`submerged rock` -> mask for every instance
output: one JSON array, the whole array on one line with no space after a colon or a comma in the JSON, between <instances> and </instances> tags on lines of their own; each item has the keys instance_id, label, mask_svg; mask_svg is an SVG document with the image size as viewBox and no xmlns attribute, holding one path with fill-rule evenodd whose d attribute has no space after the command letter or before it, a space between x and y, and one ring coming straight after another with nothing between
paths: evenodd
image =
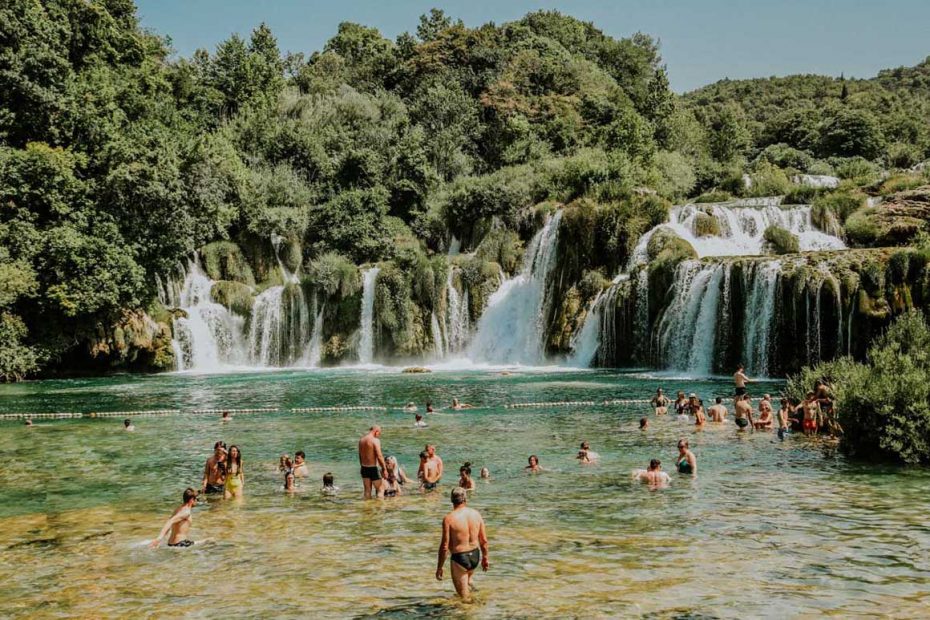
<instances>
[{"instance_id":1,"label":"submerged rock","mask_svg":"<svg viewBox=\"0 0 930 620\"><path fill-rule=\"evenodd\" d=\"M431 373L432 370L428 368L416 366L417 367L408 367L403 369L402 372L404 374L420 374Z\"/></svg>"}]
</instances>

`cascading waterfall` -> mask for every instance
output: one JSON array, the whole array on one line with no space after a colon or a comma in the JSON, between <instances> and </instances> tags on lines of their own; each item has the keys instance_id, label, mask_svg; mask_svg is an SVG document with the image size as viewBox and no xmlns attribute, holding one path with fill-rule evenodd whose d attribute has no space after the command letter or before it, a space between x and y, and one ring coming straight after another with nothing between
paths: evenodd
<instances>
[{"instance_id":1,"label":"cascading waterfall","mask_svg":"<svg viewBox=\"0 0 930 620\"><path fill-rule=\"evenodd\" d=\"M175 307L184 311L187 317L177 316L173 322L174 337L172 343L178 370L192 370L214 372L225 366L246 363L245 346L241 336L245 321L232 313L223 306L212 301L211 292L214 283L204 272L195 258L189 264L181 285L169 277L162 291L163 296L162 303L169 307Z\"/></svg>"},{"instance_id":2,"label":"cascading waterfall","mask_svg":"<svg viewBox=\"0 0 930 620\"><path fill-rule=\"evenodd\" d=\"M374 302L375 288L380 267L373 267L363 271L363 296L362 300L358 354L359 362L363 364L371 364L374 358Z\"/></svg>"},{"instance_id":3,"label":"cascading waterfall","mask_svg":"<svg viewBox=\"0 0 930 620\"><path fill-rule=\"evenodd\" d=\"M490 297L487 307L479 321L474 339L469 348L470 358L474 360L499 363L537 364L544 359L543 333L549 312L548 277L555 264L559 224L561 219L561 212L556 212L535 236L525 252L522 270L517 276L503 282L499 289Z\"/></svg>"},{"instance_id":4,"label":"cascading waterfall","mask_svg":"<svg viewBox=\"0 0 930 620\"><path fill-rule=\"evenodd\" d=\"M442 333L437 316L436 316L435 312L431 312L430 322L431 334L433 341L435 355L441 360L445 355L445 350Z\"/></svg>"},{"instance_id":5,"label":"cascading waterfall","mask_svg":"<svg viewBox=\"0 0 930 620\"><path fill-rule=\"evenodd\" d=\"M776 294L778 277L781 267L780 261L775 260L756 265L754 269L745 273L745 289L750 291L746 312L743 341L748 371L758 375L767 376L769 371L769 356L771 348L771 334L776 306Z\"/></svg>"},{"instance_id":6,"label":"cascading waterfall","mask_svg":"<svg viewBox=\"0 0 930 620\"><path fill-rule=\"evenodd\" d=\"M322 355L323 318L326 304L318 305L316 293L314 293L313 300L313 305L315 312L312 328L312 335L304 357L304 365L311 367L319 367L321 362Z\"/></svg>"},{"instance_id":7,"label":"cascading waterfall","mask_svg":"<svg viewBox=\"0 0 930 620\"><path fill-rule=\"evenodd\" d=\"M444 322L445 332L445 353L456 353L464 349L468 339L470 329L468 307L468 290L462 296L454 285L455 267L450 267L447 276L445 291L446 291L446 314Z\"/></svg>"},{"instance_id":8,"label":"cascading waterfall","mask_svg":"<svg viewBox=\"0 0 930 620\"><path fill-rule=\"evenodd\" d=\"M589 367L596 358L600 344L599 332L600 334L603 309L601 302L605 292L600 292L592 303L581 329L577 331L571 342L572 353L569 360L569 365L582 368Z\"/></svg>"}]
</instances>

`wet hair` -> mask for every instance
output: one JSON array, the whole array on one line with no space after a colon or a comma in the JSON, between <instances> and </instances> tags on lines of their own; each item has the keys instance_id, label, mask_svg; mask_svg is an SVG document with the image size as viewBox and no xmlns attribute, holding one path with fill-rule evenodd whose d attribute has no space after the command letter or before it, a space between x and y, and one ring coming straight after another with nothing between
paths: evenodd
<instances>
[{"instance_id":1,"label":"wet hair","mask_svg":"<svg viewBox=\"0 0 930 620\"><path fill-rule=\"evenodd\" d=\"M580 449L584 450L589 449L589 445L587 441L583 441L580 445Z\"/></svg>"},{"instance_id":2,"label":"wet hair","mask_svg":"<svg viewBox=\"0 0 930 620\"><path fill-rule=\"evenodd\" d=\"M490 472L488 468L487 467L483 467L480 471L480 476L483 477L490 477Z\"/></svg>"},{"instance_id":3,"label":"wet hair","mask_svg":"<svg viewBox=\"0 0 930 620\"><path fill-rule=\"evenodd\" d=\"M648 418L646 417L642 417L639 422L640 428L645 428L648 424Z\"/></svg>"},{"instance_id":4,"label":"wet hair","mask_svg":"<svg viewBox=\"0 0 930 620\"><path fill-rule=\"evenodd\" d=\"M465 462L460 468L460 473L470 476L471 476L471 463L469 462Z\"/></svg>"},{"instance_id":5,"label":"wet hair","mask_svg":"<svg viewBox=\"0 0 930 620\"><path fill-rule=\"evenodd\" d=\"M790 402L788 398L781 398L780 401L781 406L790 405Z\"/></svg>"},{"instance_id":6,"label":"wet hair","mask_svg":"<svg viewBox=\"0 0 930 620\"><path fill-rule=\"evenodd\" d=\"M128 417L127 419L124 419L124 426L128 427L129 426L133 423L131 421Z\"/></svg>"},{"instance_id":7,"label":"wet hair","mask_svg":"<svg viewBox=\"0 0 930 620\"><path fill-rule=\"evenodd\" d=\"M214 445L214 451L220 448L226 449L226 443L222 441L217 441Z\"/></svg>"},{"instance_id":8,"label":"wet hair","mask_svg":"<svg viewBox=\"0 0 930 620\"><path fill-rule=\"evenodd\" d=\"M737 366L737 370L744 370L745 367L744 364L740 363Z\"/></svg>"},{"instance_id":9,"label":"wet hair","mask_svg":"<svg viewBox=\"0 0 930 620\"><path fill-rule=\"evenodd\" d=\"M299 451L295 452L295 458L298 457L305 458L305 452L301 450L302 451Z\"/></svg>"},{"instance_id":10,"label":"wet hair","mask_svg":"<svg viewBox=\"0 0 930 620\"><path fill-rule=\"evenodd\" d=\"M333 486L334 484L334 477L332 473L328 472L323 476L323 485L326 486Z\"/></svg>"},{"instance_id":11,"label":"wet hair","mask_svg":"<svg viewBox=\"0 0 930 620\"><path fill-rule=\"evenodd\" d=\"M451 501L454 506L458 506L466 502L467 498L467 492L464 488L460 487L455 487L451 492Z\"/></svg>"},{"instance_id":12,"label":"wet hair","mask_svg":"<svg viewBox=\"0 0 930 620\"><path fill-rule=\"evenodd\" d=\"M236 473L241 474L242 472L242 455L241 451L237 445L231 445L227 455L227 463L226 468L228 474L233 474L231 466L235 461L236 469ZM237 450L235 460L233 460L233 449Z\"/></svg>"},{"instance_id":13,"label":"wet hair","mask_svg":"<svg viewBox=\"0 0 930 620\"><path fill-rule=\"evenodd\" d=\"M661 464L661 461L658 459L651 459L649 467L650 470L654 470L658 468Z\"/></svg>"},{"instance_id":14,"label":"wet hair","mask_svg":"<svg viewBox=\"0 0 930 620\"><path fill-rule=\"evenodd\" d=\"M423 416L420 414L416 414L415 416L415 420L417 421L421 421Z\"/></svg>"},{"instance_id":15,"label":"wet hair","mask_svg":"<svg viewBox=\"0 0 930 620\"><path fill-rule=\"evenodd\" d=\"M715 400L716 404L721 404L722 402L722 398L718 396Z\"/></svg>"},{"instance_id":16,"label":"wet hair","mask_svg":"<svg viewBox=\"0 0 930 620\"><path fill-rule=\"evenodd\" d=\"M658 389L657 387L656 393L658 393L662 392L662 388L660 386Z\"/></svg>"},{"instance_id":17,"label":"wet hair","mask_svg":"<svg viewBox=\"0 0 930 620\"><path fill-rule=\"evenodd\" d=\"M199 493L190 487L184 490L183 497L183 503L188 504L192 499L196 499Z\"/></svg>"},{"instance_id":18,"label":"wet hair","mask_svg":"<svg viewBox=\"0 0 930 620\"><path fill-rule=\"evenodd\" d=\"M683 447L687 449L688 447L689 449L689 442L687 438L680 438L678 442L678 446L679 448Z\"/></svg>"},{"instance_id":19,"label":"wet hair","mask_svg":"<svg viewBox=\"0 0 930 620\"><path fill-rule=\"evenodd\" d=\"M228 417L230 414L230 412L228 411L223 411L222 413L222 417Z\"/></svg>"},{"instance_id":20,"label":"wet hair","mask_svg":"<svg viewBox=\"0 0 930 620\"><path fill-rule=\"evenodd\" d=\"M811 391L808 391L806 395L807 398L811 398L811 397L815 396L815 392Z\"/></svg>"},{"instance_id":21,"label":"wet hair","mask_svg":"<svg viewBox=\"0 0 930 620\"><path fill-rule=\"evenodd\" d=\"M292 469L287 469L284 476L285 480L285 487L287 487L289 481L295 481L295 475Z\"/></svg>"},{"instance_id":22,"label":"wet hair","mask_svg":"<svg viewBox=\"0 0 930 620\"><path fill-rule=\"evenodd\" d=\"M428 453L424 450L425 451L421 451L419 455L420 459L428 459L429 457Z\"/></svg>"},{"instance_id":23,"label":"wet hair","mask_svg":"<svg viewBox=\"0 0 930 620\"><path fill-rule=\"evenodd\" d=\"M537 465L538 465L539 461L538 457L534 454L535 455L531 455L528 457L528 461L531 465L534 460L535 460Z\"/></svg>"}]
</instances>

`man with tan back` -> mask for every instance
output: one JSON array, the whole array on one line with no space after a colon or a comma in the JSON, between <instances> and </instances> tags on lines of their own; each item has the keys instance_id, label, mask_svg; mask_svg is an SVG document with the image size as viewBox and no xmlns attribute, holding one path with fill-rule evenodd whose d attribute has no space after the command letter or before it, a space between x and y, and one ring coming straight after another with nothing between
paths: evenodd
<instances>
[{"instance_id":1,"label":"man with tan back","mask_svg":"<svg viewBox=\"0 0 930 620\"><path fill-rule=\"evenodd\" d=\"M358 451L360 466L360 471L364 486L364 499L372 499L372 485L375 489L378 499L383 499L385 488L379 471L386 471L386 464L382 453L380 440L381 428L376 425L371 427L369 432L361 438L358 444Z\"/></svg>"},{"instance_id":2,"label":"man with tan back","mask_svg":"<svg viewBox=\"0 0 930 620\"><path fill-rule=\"evenodd\" d=\"M467 506L467 491L461 487L455 487L451 493L453 510L444 517L442 524L442 535L438 555L438 563L436 573L437 580L443 580L444 566L447 555L451 554L451 568L453 583L457 594L464 600L468 601L471 597L472 582L474 571L480 564L483 570L487 571L489 567L488 552L488 541L484 521L479 512Z\"/></svg>"}]
</instances>

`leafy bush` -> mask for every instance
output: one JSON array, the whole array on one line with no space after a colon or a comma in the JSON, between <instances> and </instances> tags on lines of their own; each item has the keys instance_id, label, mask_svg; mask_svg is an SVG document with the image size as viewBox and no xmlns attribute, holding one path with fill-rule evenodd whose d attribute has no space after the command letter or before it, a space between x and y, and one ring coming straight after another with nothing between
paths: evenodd
<instances>
[{"instance_id":1,"label":"leafy bush","mask_svg":"<svg viewBox=\"0 0 930 620\"><path fill-rule=\"evenodd\" d=\"M867 181L872 178L878 175L880 171L877 166L864 158L860 157L854 157L850 158L833 158L829 161L834 167L837 178L855 180L863 179Z\"/></svg>"},{"instance_id":2,"label":"leafy bush","mask_svg":"<svg viewBox=\"0 0 930 620\"><path fill-rule=\"evenodd\" d=\"M923 153L921 149L915 145L910 143L895 142L888 147L886 156L886 160L889 166L893 168L910 168L920 162L923 158Z\"/></svg>"},{"instance_id":3,"label":"leafy bush","mask_svg":"<svg viewBox=\"0 0 930 620\"><path fill-rule=\"evenodd\" d=\"M867 246L875 242L881 232L875 217L879 211L874 207L867 207L854 212L846 221L845 228L848 239L854 244L860 246Z\"/></svg>"},{"instance_id":4,"label":"leafy bush","mask_svg":"<svg viewBox=\"0 0 930 620\"><path fill-rule=\"evenodd\" d=\"M782 203L787 205L796 204L811 204L815 198L824 191L809 185L795 185L785 196Z\"/></svg>"},{"instance_id":5,"label":"leafy bush","mask_svg":"<svg viewBox=\"0 0 930 620\"><path fill-rule=\"evenodd\" d=\"M726 202L732 200L733 196L729 193L724 191L716 191L702 194L692 201L696 204L717 203Z\"/></svg>"},{"instance_id":6,"label":"leafy bush","mask_svg":"<svg viewBox=\"0 0 930 620\"><path fill-rule=\"evenodd\" d=\"M838 417L844 431L841 447L848 454L857 458L915 464L930 463L930 328L921 312L913 311L898 318L885 333L874 340L869 349L866 362L862 365L845 359L808 368L789 381L788 392L796 397L813 386L812 379L826 379L833 389Z\"/></svg>"},{"instance_id":7,"label":"leafy bush","mask_svg":"<svg viewBox=\"0 0 930 620\"><path fill-rule=\"evenodd\" d=\"M755 171L749 174L751 184L745 191L745 195L757 197L784 195L788 193L793 187L786 173L781 169L763 160L755 166Z\"/></svg>"},{"instance_id":8,"label":"leafy bush","mask_svg":"<svg viewBox=\"0 0 930 620\"><path fill-rule=\"evenodd\" d=\"M3 311L0 315L0 382L7 382L20 380L36 370L38 366L39 356L35 349L25 344L24 341L27 335L27 328L19 317Z\"/></svg>"},{"instance_id":9,"label":"leafy bush","mask_svg":"<svg viewBox=\"0 0 930 620\"><path fill-rule=\"evenodd\" d=\"M776 225L771 225L765 229L763 236L765 241L773 250L777 254L781 254L796 253L800 251L798 237L787 230Z\"/></svg>"},{"instance_id":10,"label":"leafy bush","mask_svg":"<svg viewBox=\"0 0 930 620\"><path fill-rule=\"evenodd\" d=\"M351 260L337 253L327 253L311 261L307 266L304 281L311 285L320 289L328 296L336 296L343 299L352 296L361 289L361 282L359 269Z\"/></svg>"},{"instance_id":11,"label":"leafy bush","mask_svg":"<svg viewBox=\"0 0 930 620\"><path fill-rule=\"evenodd\" d=\"M881 184L879 191L880 195L884 196L898 192L917 188L925 184L926 180L919 174L899 174L890 177Z\"/></svg>"},{"instance_id":12,"label":"leafy bush","mask_svg":"<svg viewBox=\"0 0 930 620\"><path fill-rule=\"evenodd\" d=\"M788 168L794 169L801 172L807 172L813 164L814 159L810 154L782 143L771 145L762 150L757 157L757 161L764 161L783 169Z\"/></svg>"},{"instance_id":13,"label":"leafy bush","mask_svg":"<svg viewBox=\"0 0 930 620\"><path fill-rule=\"evenodd\" d=\"M699 237L710 236L716 236L720 235L720 228L717 219L712 215L702 212L698 212L695 216L693 228L694 228L694 234Z\"/></svg>"}]
</instances>

